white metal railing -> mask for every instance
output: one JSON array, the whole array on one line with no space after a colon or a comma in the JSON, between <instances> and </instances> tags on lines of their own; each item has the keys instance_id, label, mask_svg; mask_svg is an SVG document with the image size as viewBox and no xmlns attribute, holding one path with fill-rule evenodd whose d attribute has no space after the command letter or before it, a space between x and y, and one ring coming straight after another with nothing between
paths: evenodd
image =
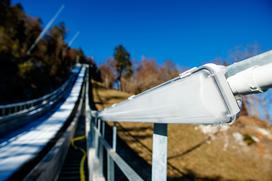
<instances>
[{"instance_id":1,"label":"white metal railing","mask_svg":"<svg viewBox=\"0 0 272 181\"><path fill-rule=\"evenodd\" d=\"M71 74L71 75L68 80L63 83L59 88L52 92L46 95L39 98L27 101L16 103L4 105L0 105L0 119L5 119L8 117L12 116L16 116L22 113L23 113L37 109L46 105L50 103L58 101L59 99L63 97L66 91L71 84L75 79L75 74ZM80 69L79 68L79 66L76 66L75 69ZM78 70L76 74L80 71Z\"/></svg>"},{"instance_id":2,"label":"white metal railing","mask_svg":"<svg viewBox=\"0 0 272 181\"><path fill-rule=\"evenodd\" d=\"M108 180L114 180L114 166L113 162L119 167L129 180L143 180L116 152L116 127L113 127L112 146L104 139L105 129L105 121L109 120L117 122L149 122L154 123L153 138L152 163L152 180L155 181L161 180L166 181L167 177L167 126L169 123L192 124L215 124L230 123L236 120L240 111L241 101L241 95L263 92L272 86L272 51L270 51L229 66L228 67L211 64L207 64L199 68L194 68L167 82L144 92L136 96L132 96L125 101L107 108L99 112L94 111L90 111L87 104L87 109L88 141L88 148L90 175L90 180L95 180L99 178L103 178L103 164L107 163L107 176ZM103 155L103 149L105 149L107 154L107 161L105 162Z\"/></svg>"},{"instance_id":3,"label":"white metal railing","mask_svg":"<svg viewBox=\"0 0 272 181\"><path fill-rule=\"evenodd\" d=\"M105 137L105 121L97 117L95 111L94 111L88 115L93 115L91 116L86 116L86 123L90 125L89 128L90 128L87 136L88 144L87 146L88 150L88 157L89 177L89 181L104 180L114 181L116 177L116 171L115 164L121 170L128 180L135 181L143 181L144 179L131 167L129 163L124 160L116 151L117 139L117 127L115 126L112 127L112 144L108 143ZM167 172L166 165L167 159L167 128L167 124L154 124L153 140L152 165L152 180L156 181L161 180L165 180L162 175L166 178ZM107 172L105 174L103 170L105 164L106 166ZM106 152L106 158L104 155L104 149Z\"/></svg>"},{"instance_id":4,"label":"white metal railing","mask_svg":"<svg viewBox=\"0 0 272 181\"><path fill-rule=\"evenodd\" d=\"M117 139L117 130L116 126L112 126L112 144L108 143L105 138L105 124L102 120L97 118L96 111L91 111L89 104L89 79L86 82L86 93L85 100L86 107L85 105L86 111L86 136L87 140L88 162L87 160L89 171L89 180L105 180L103 173L104 163L107 167L107 180L111 181L115 179L115 163L124 174L129 180L144 181L129 165L116 151ZM105 149L107 155L105 159L103 153Z\"/></svg>"},{"instance_id":5,"label":"white metal railing","mask_svg":"<svg viewBox=\"0 0 272 181\"><path fill-rule=\"evenodd\" d=\"M20 127L21 131L11 136L1 137L0 154L0 180L56 180L59 174L67 152L76 128L79 118L82 113L83 105L85 94L84 90L86 78L86 67L84 64L75 78L75 82L71 85L71 89L69 89L64 101L59 104L58 108L53 110L49 116L43 117L41 121L30 128L28 127ZM22 121L17 119L16 122L20 122ZM10 124L14 127L15 124Z\"/></svg>"},{"instance_id":6,"label":"white metal railing","mask_svg":"<svg viewBox=\"0 0 272 181\"><path fill-rule=\"evenodd\" d=\"M93 124L92 129L93 134L94 138L94 149L99 151L97 151L95 156L99 159L98 163L98 168L96 171L95 169L90 171L89 173L95 178L103 177L103 168L105 163L107 167L107 180L114 180L115 176L115 171L114 164L116 164L123 173L129 180L142 181L143 179L133 169L116 151L117 130L116 125L112 127L113 131L112 140L112 145L111 145L106 141L105 136L105 122L104 122L99 119L94 119L92 123L90 124ZM104 149L106 152L106 157L104 157L104 153L103 155ZM93 161L94 166L91 167L95 168L95 161L94 163Z\"/></svg>"}]
</instances>

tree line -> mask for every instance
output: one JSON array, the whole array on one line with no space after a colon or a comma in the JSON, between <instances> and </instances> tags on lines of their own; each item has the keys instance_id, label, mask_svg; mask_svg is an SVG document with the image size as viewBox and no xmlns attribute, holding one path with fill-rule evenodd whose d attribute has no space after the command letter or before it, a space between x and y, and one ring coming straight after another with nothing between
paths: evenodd
<instances>
[{"instance_id":1,"label":"tree line","mask_svg":"<svg viewBox=\"0 0 272 181\"><path fill-rule=\"evenodd\" d=\"M170 60L164 61L163 65L159 65L155 60L144 58L138 62L133 62L131 59L130 54L123 45L119 45L114 48L113 58L109 59L104 64L100 65L99 70L101 74L101 78L106 88L116 88L121 90L127 92L134 94L137 94L145 90L171 79L179 74L180 72L174 63Z\"/></svg>"},{"instance_id":2,"label":"tree line","mask_svg":"<svg viewBox=\"0 0 272 181\"><path fill-rule=\"evenodd\" d=\"M45 36L44 36L29 54L28 51L42 31L42 22L40 18L28 16L25 12L21 4L12 5L10 0L1 0L0 3L0 104L4 104L37 98L54 90L62 84L67 79L70 74L71 67L77 62L84 63L88 63L93 65L92 67L96 68L94 61L91 58L87 57L81 49L75 49L68 46L65 41L67 30L64 23L61 23L52 27Z\"/></svg>"}]
</instances>

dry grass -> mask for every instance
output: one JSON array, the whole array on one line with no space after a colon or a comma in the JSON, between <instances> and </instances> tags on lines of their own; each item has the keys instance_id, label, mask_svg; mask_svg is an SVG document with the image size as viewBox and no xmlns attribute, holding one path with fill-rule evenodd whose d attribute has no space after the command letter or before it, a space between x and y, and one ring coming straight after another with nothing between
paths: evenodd
<instances>
[{"instance_id":1,"label":"dry grass","mask_svg":"<svg viewBox=\"0 0 272 181\"><path fill-rule=\"evenodd\" d=\"M199 126L193 125L183 125L171 124L168 128L169 137L168 150L168 172L169 180L173 179L182 180L249 180L272 181L272 138L257 131L256 128L259 127L271 131L271 127L255 118L243 116L237 120L234 124L224 131L220 131L213 134L205 134L201 131ZM152 145L152 137L153 125L141 123L120 123L118 129L118 135L134 150L147 162L151 165ZM97 83L94 82L94 88L93 92L96 105L99 109L121 101L131 95L114 90L107 90ZM246 142L237 142L233 135L238 133L244 135L248 134L258 139L257 142L251 145L247 145Z\"/></svg>"},{"instance_id":2,"label":"dry grass","mask_svg":"<svg viewBox=\"0 0 272 181\"><path fill-rule=\"evenodd\" d=\"M93 90L94 102L98 110L102 109L102 108L106 107L115 103L117 103L129 97L130 95L130 94L123 92L122 92L115 90L110 89L106 89L101 83L93 81L92 83L93 85Z\"/></svg>"}]
</instances>

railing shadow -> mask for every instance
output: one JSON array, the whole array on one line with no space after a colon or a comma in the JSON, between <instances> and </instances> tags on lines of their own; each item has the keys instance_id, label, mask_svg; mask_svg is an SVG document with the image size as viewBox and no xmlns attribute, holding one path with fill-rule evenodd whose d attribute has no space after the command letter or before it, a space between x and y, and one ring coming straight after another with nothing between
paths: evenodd
<instances>
[{"instance_id":1,"label":"railing shadow","mask_svg":"<svg viewBox=\"0 0 272 181\"><path fill-rule=\"evenodd\" d=\"M89 80L89 85L88 83L89 87L88 90L89 90L88 94L89 100L89 105L92 110L97 110L96 106L95 105L93 91L93 86L91 76L92 75L90 71L92 70L89 68L89 74L88 75L90 76L88 80Z\"/></svg>"},{"instance_id":2,"label":"railing shadow","mask_svg":"<svg viewBox=\"0 0 272 181\"><path fill-rule=\"evenodd\" d=\"M171 177L166 180L171 181L234 181L236 180L226 179L220 176L214 175L216 176L202 176L191 170L188 170L188 169L183 172L185 172L182 176L172 177Z\"/></svg>"},{"instance_id":3,"label":"railing shadow","mask_svg":"<svg viewBox=\"0 0 272 181\"><path fill-rule=\"evenodd\" d=\"M168 157L168 161L174 159L182 157L190 153L200 147L205 144L209 141L210 141L212 137L210 136L206 138L190 148L189 148L183 152L175 155L171 156ZM213 135L215 136L218 132Z\"/></svg>"}]
</instances>

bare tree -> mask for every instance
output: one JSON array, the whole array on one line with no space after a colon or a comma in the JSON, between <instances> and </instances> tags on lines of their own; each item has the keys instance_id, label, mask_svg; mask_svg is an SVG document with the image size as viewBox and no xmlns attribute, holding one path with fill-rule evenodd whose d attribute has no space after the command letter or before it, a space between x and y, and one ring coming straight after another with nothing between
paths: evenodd
<instances>
[{"instance_id":1,"label":"bare tree","mask_svg":"<svg viewBox=\"0 0 272 181\"><path fill-rule=\"evenodd\" d=\"M99 69L101 73L102 82L104 83L105 87L110 88L112 88L115 78L114 65L114 61L113 59L109 59L106 63L100 66Z\"/></svg>"}]
</instances>

